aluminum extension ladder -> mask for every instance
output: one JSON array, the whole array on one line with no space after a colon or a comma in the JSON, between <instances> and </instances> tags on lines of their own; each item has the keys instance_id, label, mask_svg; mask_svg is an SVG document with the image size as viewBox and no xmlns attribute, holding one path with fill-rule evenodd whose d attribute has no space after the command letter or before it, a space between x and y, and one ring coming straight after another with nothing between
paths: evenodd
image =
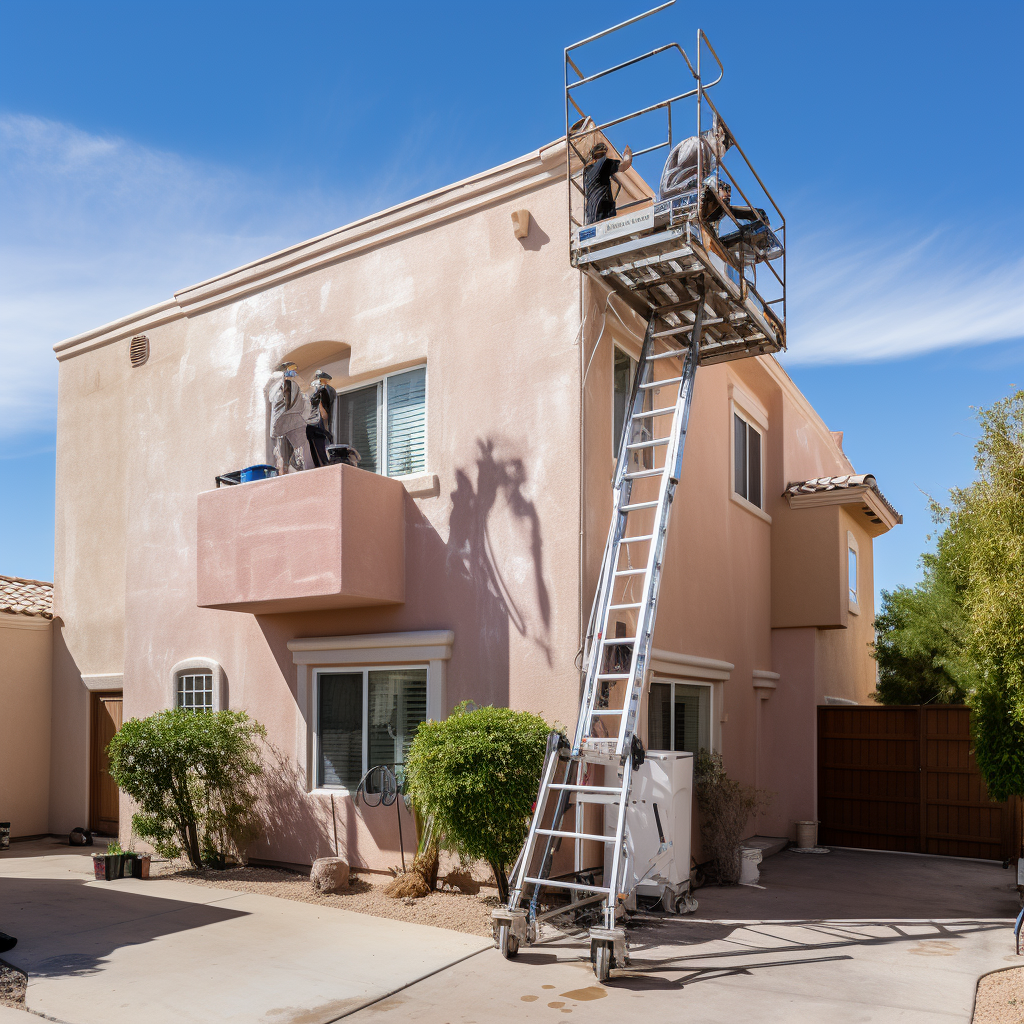
<instances>
[{"instance_id":1,"label":"aluminum extension ladder","mask_svg":"<svg viewBox=\"0 0 1024 1024\"><path fill-rule=\"evenodd\" d=\"M626 812L633 773L645 758L636 730L646 671L650 659L672 502L680 476L688 420L699 358L706 284L694 281L700 296L691 304L695 319L681 328L652 311L636 370L613 482L613 512L584 651L584 677L580 712L572 746L554 732L549 739L538 796L527 839L511 874L508 905L493 912L494 941L506 958L515 957L522 943L535 941L538 921L599 901L603 903L603 926L590 929L591 957L598 980L606 981L610 968L626 964L625 928L616 927L616 911L629 894L623 891L627 877L642 869L628 863ZM603 872L601 885L580 874L582 843L591 841L610 847L610 871ZM607 835L584 832L584 808L593 804L618 806L615 831ZM554 853L563 838L575 841L577 871L572 880L550 875ZM545 913L537 913L543 888L567 891L573 901ZM563 827L562 819L575 796L575 827ZM591 784L590 775L597 765L605 766L603 784ZM636 623L633 635L618 635L624 617ZM660 396L675 393L674 403Z\"/></svg>"}]
</instances>

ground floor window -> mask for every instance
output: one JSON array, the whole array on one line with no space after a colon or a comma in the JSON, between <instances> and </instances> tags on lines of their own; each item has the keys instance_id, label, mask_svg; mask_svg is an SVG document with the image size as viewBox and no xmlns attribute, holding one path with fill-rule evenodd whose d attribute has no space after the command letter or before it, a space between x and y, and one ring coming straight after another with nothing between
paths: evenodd
<instances>
[{"instance_id":1,"label":"ground floor window","mask_svg":"<svg viewBox=\"0 0 1024 1024\"><path fill-rule=\"evenodd\" d=\"M414 667L347 669L343 671L321 671L316 674L316 705L317 786L354 791L364 773L376 765L386 765L394 770L402 766L419 725L426 717L427 684L428 668Z\"/></svg>"},{"instance_id":2,"label":"ground floor window","mask_svg":"<svg viewBox=\"0 0 1024 1024\"><path fill-rule=\"evenodd\" d=\"M176 706L194 710L213 710L213 675L209 672L187 672L177 675L176 698Z\"/></svg>"},{"instance_id":3,"label":"ground floor window","mask_svg":"<svg viewBox=\"0 0 1024 1024\"><path fill-rule=\"evenodd\" d=\"M651 683L648 710L648 749L697 753L701 749L711 749L711 686L705 685L655 680Z\"/></svg>"}]
</instances>

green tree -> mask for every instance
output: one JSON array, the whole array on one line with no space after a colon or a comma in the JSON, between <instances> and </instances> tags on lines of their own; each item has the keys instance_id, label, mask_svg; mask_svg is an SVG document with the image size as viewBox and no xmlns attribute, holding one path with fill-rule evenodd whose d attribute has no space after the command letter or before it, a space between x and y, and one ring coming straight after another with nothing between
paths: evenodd
<instances>
[{"instance_id":1,"label":"green tree","mask_svg":"<svg viewBox=\"0 0 1024 1024\"><path fill-rule=\"evenodd\" d=\"M232 847L240 856L257 831L257 787L265 772L259 742L267 737L264 727L241 711L202 712L177 708L125 723L108 745L111 778L140 807L131 820L135 834L153 845L161 855L173 858L184 854L196 869L207 859Z\"/></svg>"},{"instance_id":2,"label":"green tree","mask_svg":"<svg viewBox=\"0 0 1024 1024\"><path fill-rule=\"evenodd\" d=\"M454 852L469 858L487 860L493 871L502 901L507 899L508 888L507 869L517 856L526 835L539 784L550 726L540 717L528 712L489 706L469 710L469 702L462 703L443 721L421 723L406 760L406 778L413 802L424 818L432 816L435 829Z\"/></svg>"}]
</instances>

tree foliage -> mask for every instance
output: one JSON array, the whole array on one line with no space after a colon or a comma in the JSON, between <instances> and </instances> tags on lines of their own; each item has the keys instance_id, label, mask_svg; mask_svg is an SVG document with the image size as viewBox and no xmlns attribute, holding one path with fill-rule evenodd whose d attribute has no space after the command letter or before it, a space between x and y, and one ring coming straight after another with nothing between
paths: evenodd
<instances>
[{"instance_id":1,"label":"tree foliage","mask_svg":"<svg viewBox=\"0 0 1024 1024\"><path fill-rule=\"evenodd\" d=\"M507 898L507 869L517 856L526 835L539 784L550 726L540 717L529 712L489 706L469 710L469 702L462 703L443 721L421 723L406 760L406 781L414 803L424 818L432 816L434 826L449 848L467 858L486 860L492 867L502 900Z\"/></svg>"},{"instance_id":2,"label":"tree foliage","mask_svg":"<svg viewBox=\"0 0 1024 1024\"><path fill-rule=\"evenodd\" d=\"M196 869L220 852L242 853L259 828L256 816L257 786L265 771L259 742L267 737L264 727L239 711L206 712L177 708L125 723L109 744L110 774L120 789L132 798L139 807L132 820L134 834L151 843L161 855L173 858L184 854Z\"/></svg>"},{"instance_id":3,"label":"tree foliage","mask_svg":"<svg viewBox=\"0 0 1024 1024\"><path fill-rule=\"evenodd\" d=\"M881 677L889 666L894 680L905 670L904 680L924 662L929 684L945 673L959 687L972 711L975 756L993 800L1024 794L1024 390L978 412L982 432L976 446L976 480L966 487L952 489L948 507L932 502L934 521L943 527L934 554L925 558L926 578L910 600L887 598L883 613L876 622L879 633L876 648ZM891 684L886 691L878 687L883 703L894 688Z\"/></svg>"}]
</instances>

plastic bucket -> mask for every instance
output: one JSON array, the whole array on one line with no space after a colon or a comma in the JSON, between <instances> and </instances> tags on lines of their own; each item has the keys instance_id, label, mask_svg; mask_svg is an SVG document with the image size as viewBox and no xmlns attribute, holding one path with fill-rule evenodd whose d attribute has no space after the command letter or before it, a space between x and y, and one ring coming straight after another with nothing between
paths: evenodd
<instances>
[{"instance_id":1,"label":"plastic bucket","mask_svg":"<svg viewBox=\"0 0 1024 1024\"><path fill-rule=\"evenodd\" d=\"M797 836L796 844L798 848L805 849L813 848L817 846L817 830L818 822L816 821L798 821L795 823Z\"/></svg>"},{"instance_id":2,"label":"plastic bucket","mask_svg":"<svg viewBox=\"0 0 1024 1024\"><path fill-rule=\"evenodd\" d=\"M255 481L277 476L277 471L275 467L263 464L246 467L240 471L240 478L242 483Z\"/></svg>"},{"instance_id":3,"label":"plastic bucket","mask_svg":"<svg viewBox=\"0 0 1024 1024\"><path fill-rule=\"evenodd\" d=\"M739 884L757 884L759 880L759 866L764 852L758 848L740 848L740 871Z\"/></svg>"}]
</instances>

